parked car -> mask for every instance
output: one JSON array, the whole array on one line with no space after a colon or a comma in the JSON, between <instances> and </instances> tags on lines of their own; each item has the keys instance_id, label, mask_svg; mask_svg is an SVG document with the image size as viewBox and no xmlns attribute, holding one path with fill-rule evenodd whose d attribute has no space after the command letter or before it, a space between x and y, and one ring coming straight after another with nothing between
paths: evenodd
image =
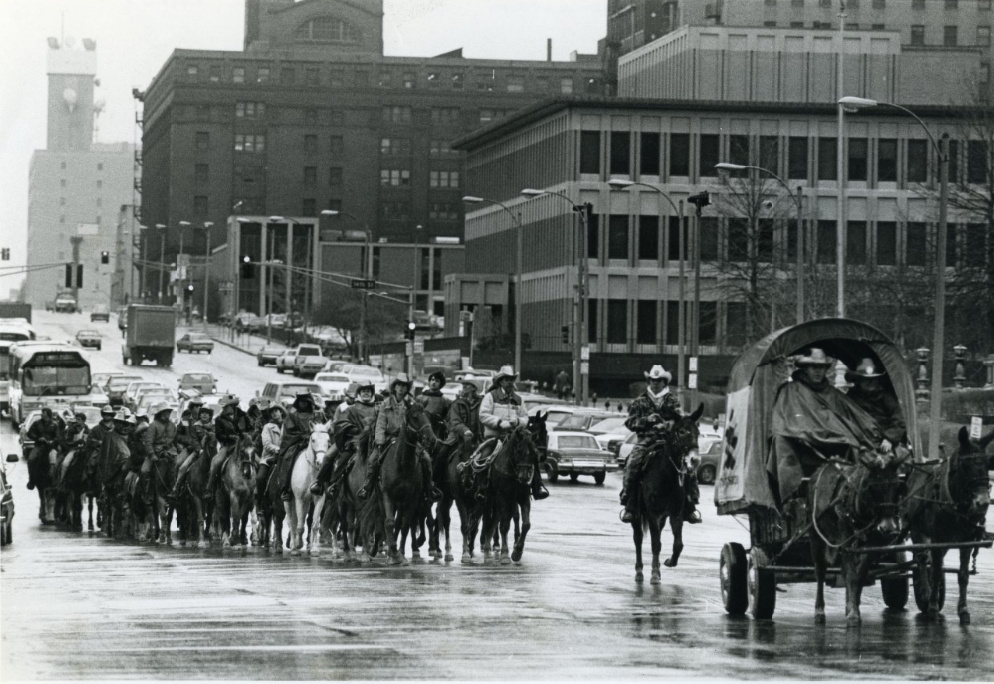
<instances>
[{"instance_id":1,"label":"parked car","mask_svg":"<svg viewBox=\"0 0 994 684\"><path fill-rule=\"evenodd\" d=\"M234 320L234 326L237 331L242 332L257 332L264 329L265 325L263 319L255 314L243 312L237 315Z\"/></svg>"},{"instance_id":2,"label":"parked car","mask_svg":"<svg viewBox=\"0 0 994 684\"><path fill-rule=\"evenodd\" d=\"M135 413L139 415L142 411L148 412L152 406L160 402L165 402L172 408L174 413L178 413L179 403L179 398L177 393L166 390L154 391L143 394L134 408ZM149 416L151 420L154 416Z\"/></svg>"},{"instance_id":3,"label":"parked car","mask_svg":"<svg viewBox=\"0 0 994 684\"><path fill-rule=\"evenodd\" d=\"M83 348L96 348L98 351L102 349L102 338L99 332L92 330L80 330L76 335L76 340Z\"/></svg>"},{"instance_id":4,"label":"parked car","mask_svg":"<svg viewBox=\"0 0 994 684\"><path fill-rule=\"evenodd\" d=\"M275 365L278 358L283 352L283 350L279 348L271 346L263 346L257 354L257 361L259 366L270 365Z\"/></svg>"},{"instance_id":5,"label":"parked car","mask_svg":"<svg viewBox=\"0 0 994 684\"><path fill-rule=\"evenodd\" d=\"M144 380L140 376L126 375L119 375L111 377L107 382L106 389L109 403L113 406L122 406L125 402L125 392L132 382Z\"/></svg>"},{"instance_id":6,"label":"parked car","mask_svg":"<svg viewBox=\"0 0 994 684\"><path fill-rule=\"evenodd\" d=\"M576 411L565 417L555 427L555 429L585 431L589 431L590 427L609 418L615 418L619 415L615 413L606 412L602 410L591 410L587 411Z\"/></svg>"},{"instance_id":7,"label":"parked car","mask_svg":"<svg viewBox=\"0 0 994 684\"><path fill-rule=\"evenodd\" d=\"M303 391L310 392L314 397L316 402L323 401L321 386L315 382L291 382L277 381L266 384L261 395L275 402L280 402L286 405L290 405L294 400L297 392Z\"/></svg>"},{"instance_id":8,"label":"parked car","mask_svg":"<svg viewBox=\"0 0 994 684\"><path fill-rule=\"evenodd\" d=\"M688 456L692 462L696 462L698 481L702 484L713 484L715 481L722 452L722 438L719 432L705 426L700 426L701 433L698 440L698 447L696 451L692 450ZM619 447L617 459L619 467L625 467L628 459L638 440L638 435L632 432Z\"/></svg>"},{"instance_id":9,"label":"parked car","mask_svg":"<svg viewBox=\"0 0 994 684\"><path fill-rule=\"evenodd\" d=\"M606 478L606 472L618 470L617 462L612 454L600 448L592 435L584 432L572 431L549 432L548 455L546 462L546 474L550 482L556 482L560 475L568 475L575 482L580 475L591 475L597 485L603 484Z\"/></svg>"},{"instance_id":10,"label":"parked car","mask_svg":"<svg viewBox=\"0 0 994 684\"><path fill-rule=\"evenodd\" d=\"M135 411L140 396L150 390L159 389L165 389L164 385L158 382L143 380L140 380L130 383L124 394L124 405Z\"/></svg>"},{"instance_id":11,"label":"parked car","mask_svg":"<svg viewBox=\"0 0 994 684\"><path fill-rule=\"evenodd\" d=\"M376 393L388 389L389 381L378 368L372 366L360 365L343 368L343 373L348 376L350 381L365 384L373 383ZM419 383L412 387L412 392L414 391Z\"/></svg>"},{"instance_id":12,"label":"parked car","mask_svg":"<svg viewBox=\"0 0 994 684\"><path fill-rule=\"evenodd\" d=\"M12 453L3 458L4 453L0 452L0 546L5 546L12 543L12 522L15 512L13 497L6 475L6 462L15 463L19 460L17 455Z\"/></svg>"},{"instance_id":13,"label":"parked car","mask_svg":"<svg viewBox=\"0 0 994 684\"><path fill-rule=\"evenodd\" d=\"M599 415L604 413L602 410L568 404L559 403L550 405L536 405L528 410L529 415L535 415L540 412L547 415L547 426L550 430L574 414L592 414Z\"/></svg>"},{"instance_id":14,"label":"parked car","mask_svg":"<svg viewBox=\"0 0 994 684\"><path fill-rule=\"evenodd\" d=\"M328 359L322 356L320 345L314 344L301 344L296 347L292 370L294 375L301 375L302 370L308 357L315 357L307 368L313 368L310 372L316 373L322 370Z\"/></svg>"},{"instance_id":15,"label":"parked car","mask_svg":"<svg viewBox=\"0 0 994 684\"><path fill-rule=\"evenodd\" d=\"M178 386L180 390L187 390L194 389L205 395L216 393L217 385L216 378L209 372L205 371L185 372L180 378L178 382Z\"/></svg>"},{"instance_id":16,"label":"parked car","mask_svg":"<svg viewBox=\"0 0 994 684\"><path fill-rule=\"evenodd\" d=\"M351 382L347 375L339 373L320 372L315 375L314 382L320 386L322 395L326 397L339 398L344 396Z\"/></svg>"},{"instance_id":17,"label":"parked car","mask_svg":"<svg viewBox=\"0 0 994 684\"><path fill-rule=\"evenodd\" d=\"M213 351L214 343L212 339L205 333L186 333L177 340L176 345L177 352L186 351L187 353L202 352L209 354Z\"/></svg>"},{"instance_id":18,"label":"parked car","mask_svg":"<svg viewBox=\"0 0 994 684\"><path fill-rule=\"evenodd\" d=\"M90 321L93 322L99 321L108 322L110 317L109 308L105 305L99 305L98 303L90 314Z\"/></svg>"},{"instance_id":19,"label":"parked car","mask_svg":"<svg viewBox=\"0 0 994 684\"><path fill-rule=\"evenodd\" d=\"M625 425L628 416L615 414L611 417L601 420L590 425L586 431L593 434L600 447L616 455L620 446L631 432Z\"/></svg>"}]
</instances>

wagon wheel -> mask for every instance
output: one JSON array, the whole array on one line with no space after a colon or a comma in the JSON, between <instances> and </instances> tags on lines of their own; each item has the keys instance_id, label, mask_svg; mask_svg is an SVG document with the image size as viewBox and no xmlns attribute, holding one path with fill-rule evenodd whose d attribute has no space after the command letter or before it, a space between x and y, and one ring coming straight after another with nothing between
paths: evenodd
<instances>
[{"instance_id":1,"label":"wagon wheel","mask_svg":"<svg viewBox=\"0 0 994 684\"><path fill-rule=\"evenodd\" d=\"M723 545L720 557L720 579L722 599L726 612L732 615L743 615L748 607L749 600L747 582L747 555L742 545L733 542Z\"/></svg>"},{"instance_id":2,"label":"wagon wheel","mask_svg":"<svg viewBox=\"0 0 994 684\"><path fill-rule=\"evenodd\" d=\"M919 611L923 613L927 611L931 592L931 571L932 561L930 551L916 553L916 562L912 569L912 580L915 601ZM940 584L938 594L938 607L940 612L944 606L946 590L945 573L940 576Z\"/></svg>"},{"instance_id":3,"label":"wagon wheel","mask_svg":"<svg viewBox=\"0 0 994 684\"><path fill-rule=\"evenodd\" d=\"M905 575L900 577L887 578L881 579L881 589L885 604L891 609L900 610L906 607L909 596L909 577ZM888 554L882 557L884 562L902 564L908 561L908 553L903 551L892 554Z\"/></svg>"},{"instance_id":4,"label":"wagon wheel","mask_svg":"<svg viewBox=\"0 0 994 684\"><path fill-rule=\"evenodd\" d=\"M776 599L775 572L766 568L770 563L767 555L762 549L754 547L749 555L748 572L749 610L755 619L771 619L774 612Z\"/></svg>"}]
</instances>

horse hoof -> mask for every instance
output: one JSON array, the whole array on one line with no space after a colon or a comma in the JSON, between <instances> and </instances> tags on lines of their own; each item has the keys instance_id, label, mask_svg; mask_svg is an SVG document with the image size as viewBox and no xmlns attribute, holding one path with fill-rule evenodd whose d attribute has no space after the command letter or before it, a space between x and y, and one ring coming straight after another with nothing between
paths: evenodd
<instances>
[{"instance_id":1,"label":"horse hoof","mask_svg":"<svg viewBox=\"0 0 994 684\"><path fill-rule=\"evenodd\" d=\"M661 576L657 571L651 574L650 584L657 585L661 583Z\"/></svg>"},{"instance_id":2,"label":"horse hoof","mask_svg":"<svg viewBox=\"0 0 994 684\"><path fill-rule=\"evenodd\" d=\"M971 622L971 616L969 612L964 610L964 611L960 612L959 615L960 625L969 625Z\"/></svg>"},{"instance_id":3,"label":"horse hoof","mask_svg":"<svg viewBox=\"0 0 994 684\"><path fill-rule=\"evenodd\" d=\"M197 543L197 548L200 549L207 549L209 548L209 544L207 541L203 540Z\"/></svg>"},{"instance_id":4,"label":"horse hoof","mask_svg":"<svg viewBox=\"0 0 994 684\"><path fill-rule=\"evenodd\" d=\"M677 560L676 560L672 558L667 558L669 559L664 560L663 565L666 567L672 568L677 566Z\"/></svg>"},{"instance_id":5,"label":"horse hoof","mask_svg":"<svg viewBox=\"0 0 994 684\"><path fill-rule=\"evenodd\" d=\"M416 564L420 564L424 562L424 560L420 554L416 555L413 555L411 559L410 558L410 562Z\"/></svg>"},{"instance_id":6,"label":"horse hoof","mask_svg":"<svg viewBox=\"0 0 994 684\"><path fill-rule=\"evenodd\" d=\"M187 544L187 541L185 540L180 540L179 542L179 546L185 548Z\"/></svg>"},{"instance_id":7,"label":"horse hoof","mask_svg":"<svg viewBox=\"0 0 994 684\"><path fill-rule=\"evenodd\" d=\"M644 581L644 577L642 572L641 571L637 571L635 575L635 582L636 582L640 583Z\"/></svg>"},{"instance_id":8,"label":"horse hoof","mask_svg":"<svg viewBox=\"0 0 994 684\"><path fill-rule=\"evenodd\" d=\"M510 565L511 561L510 557L506 556L501 556L500 561L499 561L501 565Z\"/></svg>"},{"instance_id":9,"label":"horse hoof","mask_svg":"<svg viewBox=\"0 0 994 684\"><path fill-rule=\"evenodd\" d=\"M473 563L473 559L471 555L467 553L464 553L461 558L461 563L466 564L471 564Z\"/></svg>"},{"instance_id":10,"label":"horse hoof","mask_svg":"<svg viewBox=\"0 0 994 684\"><path fill-rule=\"evenodd\" d=\"M300 556L302 552L298 549L293 549L289 552L291 556Z\"/></svg>"},{"instance_id":11,"label":"horse hoof","mask_svg":"<svg viewBox=\"0 0 994 684\"><path fill-rule=\"evenodd\" d=\"M826 623L826 617L824 613L815 613L815 624L822 625Z\"/></svg>"},{"instance_id":12,"label":"horse hoof","mask_svg":"<svg viewBox=\"0 0 994 684\"><path fill-rule=\"evenodd\" d=\"M312 549L314 550L309 550L309 555L316 558L316 557L320 557L321 553L319 549Z\"/></svg>"},{"instance_id":13,"label":"horse hoof","mask_svg":"<svg viewBox=\"0 0 994 684\"><path fill-rule=\"evenodd\" d=\"M861 616L857 614L851 615L847 618L847 627L851 628L860 626L861 622Z\"/></svg>"},{"instance_id":14,"label":"horse hoof","mask_svg":"<svg viewBox=\"0 0 994 684\"><path fill-rule=\"evenodd\" d=\"M510 557L512 561L516 563L520 562L521 558L522 558L523 552L518 550L512 552Z\"/></svg>"},{"instance_id":15,"label":"horse hoof","mask_svg":"<svg viewBox=\"0 0 994 684\"><path fill-rule=\"evenodd\" d=\"M454 561L454 556L451 554L446 554L444 558L445 563L446 562L450 562Z\"/></svg>"}]
</instances>

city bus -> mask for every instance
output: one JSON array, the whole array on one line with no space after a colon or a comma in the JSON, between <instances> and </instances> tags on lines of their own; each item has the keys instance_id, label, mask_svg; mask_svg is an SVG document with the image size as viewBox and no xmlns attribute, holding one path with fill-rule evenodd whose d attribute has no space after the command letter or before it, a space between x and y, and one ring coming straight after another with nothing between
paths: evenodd
<instances>
[{"instance_id":1,"label":"city bus","mask_svg":"<svg viewBox=\"0 0 994 684\"><path fill-rule=\"evenodd\" d=\"M0 324L0 413L10 411L9 395L10 391L10 369L11 365L10 354L10 348L14 343L35 340L35 334L33 328L26 322L3 320Z\"/></svg>"},{"instance_id":2,"label":"city bus","mask_svg":"<svg viewBox=\"0 0 994 684\"><path fill-rule=\"evenodd\" d=\"M11 420L16 429L30 412L46 406L58 411L76 405L94 405L94 399L106 399L101 395L93 395L91 389L90 366L79 350L66 343L27 341L13 344L10 348L10 378L9 403Z\"/></svg>"}]
</instances>

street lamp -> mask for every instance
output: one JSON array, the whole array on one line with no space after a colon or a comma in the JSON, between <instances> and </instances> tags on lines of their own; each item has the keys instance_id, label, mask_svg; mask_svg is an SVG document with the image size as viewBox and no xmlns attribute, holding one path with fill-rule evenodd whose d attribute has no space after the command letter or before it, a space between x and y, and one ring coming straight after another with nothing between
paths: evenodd
<instances>
[{"instance_id":1,"label":"street lamp","mask_svg":"<svg viewBox=\"0 0 994 684\"><path fill-rule=\"evenodd\" d=\"M797 230L796 261L797 280L796 285L796 320L798 324L804 322L804 244L802 190L801 185L796 188L796 197L782 178L773 172L762 167L749 165L742 165L722 162L714 166L715 168L724 171L730 171L753 170L767 174L778 182L787 192L794 202L797 210L797 217L796 226Z\"/></svg>"},{"instance_id":2,"label":"street lamp","mask_svg":"<svg viewBox=\"0 0 994 684\"><path fill-rule=\"evenodd\" d=\"M332 217L340 215L351 220L360 226L364 240L363 254L361 260L363 279L372 279L370 250L371 236L368 226L364 224L355 216L348 212L337 210L326 209L321 211L321 215ZM362 293L359 355L362 362L367 364L368 360L367 322L368 316L368 292L364 289Z\"/></svg>"},{"instance_id":3,"label":"street lamp","mask_svg":"<svg viewBox=\"0 0 994 684\"><path fill-rule=\"evenodd\" d=\"M208 221L203 224L205 239L204 283L202 320L205 330L207 327L208 296L209 288L209 270L211 259L211 229L214 224Z\"/></svg>"},{"instance_id":4,"label":"street lamp","mask_svg":"<svg viewBox=\"0 0 994 684\"><path fill-rule=\"evenodd\" d=\"M503 203L491 199L467 195L462 198L463 203L472 204L489 203L499 207L510 216L515 229L516 251L516 284L514 308L514 368L516 372L523 373L522 358L522 329L521 320L522 298L523 261L522 248L522 229L520 211L516 214Z\"/></svg>"},{"instance_id":5,"label":"street lamp","mask_svg":"<svg viewBox=\"0 0 994 684\"><path fill-rule=\"evenodd\" d=\"M553 195L563 199L570 204L572 210L579 218L578 224L579 234L576 239L576 255L577 273L576 296L574 302L572 351L573 371L574 404L583 405L588 395L588 374L582 371L584 350L590 350L587 345L588 337L586 328L587 314L587 305L586 268L587 257L586 240L587 234L588 216L591 206L588 202L578 205L566 194L554 191L525 188L519 193L523 196L532 198L547 195Z\"/></svg>"},{"instance_id":6,"label":"street lamp","mask_svg":"<svg viewBox=\"0 0 994 684\"><path fill-rule=\"evenodd\" d=\"M633 186L643 187L657 194L657 196L667 201L680 220L680 227L678 239L679 263L678 298L678 369L677 387L682 397L685 387L686 347L685 343L687 335L686 326L685 266L686 250L685 240L686 226L686 218L684 214L684 201L675 202L664 192L660 188L646 183L615 178L609 180L608 184L612 189L627 190ZM660 219L660 227L662 227L663 206L660 202L658 212ZM699 288L695 286L695 300L699 299ZM694 260L699 265L700 260Z\"/></svg>"},{"instance_id":7,"label":"street lamp","mask_svg":"<svg viewBox=\"0 0 994 684\"><path fill-rule=\"evenodd\" d=\"M416 224L413 233L413 275L414 279L412 283L409 314L409 321L415 324L416 297L420 278L420 265L418 251L419 234L423 227L421 224ZM414 378L414 342L412 339L410 348L411 350L408 361L408 377Z\"/></svg>"},{"instance_id":8,"label":"street lamp","mask_svg":"<svg viewBox=\"0 0 994 684\"><path fill-rule=\"evenodd\" d=\"M164 291L164 265L165 233L167 226L161 223L154 224L155 226L160 232L160 243L159 262L157 266L159 273L159 283L157 300L157 304L162 304L162 302Z\"/></svg>"},{"instance_id":9,"label":"street lamp","mask_svg":"<svg viewBox=\"0 0 994 684\"><path fill-rule=\"evenodd\" d=\"M924 130L938 158L940 167L939 225L936 243L936 264L935 313L929 423L929 459L939 459L939 450L942 392L943 357L944 353L945 285L947 245L949 176L948 134L942 134L941 144L937 141L928 127L921 118L905 107L893 103L851 96L845 96L838 101L839 106L852 108L886 106L896 109L912 117Z\"/></svg>"},{"instance_id":10,"label":"street lamp","mask_svg":"<svg viewBox=\"0 0 994 684\"><path fill-rule=\"evenodd\" d=\"M184 243L185 229L191 225L189 221L179 221L179 248L176 259L177 265L177 283L176 290L179 294L180 312L185 308L185 290L182 284L185 282L186 270L179 255L184 254Z\"/></svg>"}]
</instances>

